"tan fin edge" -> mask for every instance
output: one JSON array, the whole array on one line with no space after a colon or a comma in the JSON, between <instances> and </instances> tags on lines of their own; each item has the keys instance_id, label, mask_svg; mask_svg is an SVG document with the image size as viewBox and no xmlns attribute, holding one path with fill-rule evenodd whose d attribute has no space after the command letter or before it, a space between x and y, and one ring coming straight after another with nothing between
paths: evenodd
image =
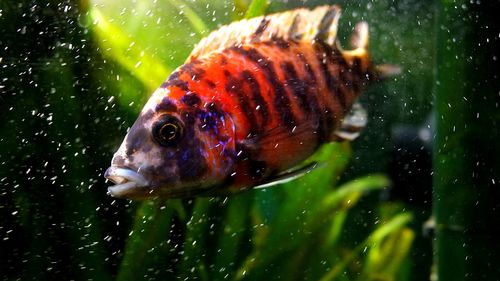
<instances>
[{"instance_id":1,"label":"tan fin edge","mask_svg":"<svg viewBox=\"0 0 500 281\"><path fill-rule=\"evenodd\" d=\"M329 6L325 12L317 28L317 33L314 40L321 40L332 46L336 40L338 28L338 22L340 18L341 13L341 9L337 6ZM323 7L318 7L321 8Z\"/></svg>"},{"instance_id":2,"label":"tan fin edge","mask_svg":"<svg viewBox=\"0 0 500 281\"><path fill-rule=\"evenodd\" d=\"M350 44L353 49L357 49L361 48L363 49L367 49L369 44L369 26L367 22L363 21L361 21L356 24L350 40Z\"/></svg>"},{"instance_id":3,"label":"tan fin edge","mask_svg":"<svg viewBox=\"0 0 500 281\"><path fill-rule=\"evenodd\" d=\"M348 50L343 49L339 42L337 40L336 45L341 52L346 61L351 64L357 61L361 63L360 68L361 66L362 71L367 72L372 68L370 57L368 52L369 38L369 27L367 22L362 21L357 23L354 28L350 41L350 46L354 49Z\"/></svg>"},{"instance_id":4,"label":"tan fin edge","mask_svg":"<svg viewBox=\"0 0 500 281\"><path fill-rule=\"evenodd\" d=\"M401 69L399 66L392 64L383 64L372 66L369 57L368 49L369 43L369 27L367 22L362 21L357 23L354 28L353 34L351 35L350 46L354 49L350 50L342 50L344 57L349 61L357 58L361 60L362 64L362 69L366 70L370 70L375 73L376 80L384 80L391 77L401 74Z\"/></svg>"},{"instance_id":5,"label":"tan fin edge","mask_svg":"<svg viewBox=\"0 0 500 281\"><path fill-rule=\"evenodd\" d=\"M312 10L304 8L300 8L293 10L239 21L220 27L218 30L214 31L200 41L191 53L187 61L207 56L214 52L220 51L224 49L240 45L259 42L266 42L274 40L277 38L284 40L306 41L323 40L330 45L335 41L337 33L337 25L341 11L340 7L336 5L331 6L320 6Z\"/></svg>"}]
</instances>

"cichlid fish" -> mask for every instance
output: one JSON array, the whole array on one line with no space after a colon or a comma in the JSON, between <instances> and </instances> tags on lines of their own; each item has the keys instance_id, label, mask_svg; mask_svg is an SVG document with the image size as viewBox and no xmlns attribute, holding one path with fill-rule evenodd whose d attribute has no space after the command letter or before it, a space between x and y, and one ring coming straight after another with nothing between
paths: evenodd
<instances>
[{"instance_id":1,"label":"cichlid fish","mask_svg":"<svg viewBox=\"0 0 500 281\"><path fill-rule=\"evenodd\" d=\"M366 124L366 112L355 101L365 87L387 75L398 71L395 67L373 65L368 54L368 25L364 21L356 25L351 40L352 50L342 50L336 38L340 9L336 6L323 6L310 10L303 8L232 23L213 32L196 46L184 65L180 66L153 94L129 131L104 176L114 183L108 190L112 196L136 199L159 196L166 197L209 196L268 186L294 179L312 169L314 164L296 167L326 142L353 140Z\"/></svg>"}]
</instances>

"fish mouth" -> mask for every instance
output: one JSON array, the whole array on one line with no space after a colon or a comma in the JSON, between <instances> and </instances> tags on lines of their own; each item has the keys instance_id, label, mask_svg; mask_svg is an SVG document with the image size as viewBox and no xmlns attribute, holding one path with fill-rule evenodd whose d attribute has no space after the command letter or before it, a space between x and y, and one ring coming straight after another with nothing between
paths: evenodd
<instances>
[{"instance_id":1,"label":"fish mouth","mask_svg":"<svg viewBox=\"0 0 500 281\"><path fill-rule=\"evenodd\" d=\"M149 182L144 176L129 168L117 167L112 166L107 169L104 175L104 177L114 183L115 185L108 187L108 192L111 196L120 198L127 197L133 197L134 193L136 193L143 187L148 186Z\"/></svg>"}]
</instances>

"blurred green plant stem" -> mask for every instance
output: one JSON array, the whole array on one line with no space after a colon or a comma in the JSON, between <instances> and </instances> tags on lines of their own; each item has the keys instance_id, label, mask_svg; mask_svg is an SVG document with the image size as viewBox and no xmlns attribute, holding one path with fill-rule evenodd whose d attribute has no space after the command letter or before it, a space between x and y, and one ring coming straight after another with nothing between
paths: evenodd
<instances>
[{"instance_id":1,"label":"blurred green plant stem","mask_svg":"<svg viewBox=\"0 0 500 281\"><path fill-rule=\"evenodd\" d=\"M500 147L499 72L500 67L498 57L500 47L498 11L500 11L500 1L454 1L442 0L439 7L438 22L436 95L435 99L437 132L434 154L434 212L436 223L435 258L437 279L441 281L486 280L497 280L500 276L500 251L498 219L500 215L500 190L499 186L500 164Z\"/></svg>"}]
</instances>

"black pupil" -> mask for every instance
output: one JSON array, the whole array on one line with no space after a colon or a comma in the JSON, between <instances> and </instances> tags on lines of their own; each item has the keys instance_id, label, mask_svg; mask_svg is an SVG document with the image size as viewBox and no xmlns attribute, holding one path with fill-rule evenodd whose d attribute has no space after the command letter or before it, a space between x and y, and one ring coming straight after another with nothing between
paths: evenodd
<instances>
[{"instance_id":1,"label":"black pupil","mask_svg":"<svg viewBox=\"0 0 500 281\"><path fill-rule=\"evenodd\" d=\"M152 134L154 139L161 145L166 146L172 146L176 145L181 138L183 131L181 125L178 120L174 116L166 115L161 117L159 121L156 122L153 126Z\"/></svg>"},{"instance_id":2,"label":"black pupil","mask_svg":"<svg viewBox=\"0 0 500 281\"><path fill-rule=\"evenodd\" d=\"M175 140L178 130L178 128L176 124L171 123L167 123L163 125L160 130L160 135L165 139L163 140L170 141Z\"/></svg>"}]
</instances>

